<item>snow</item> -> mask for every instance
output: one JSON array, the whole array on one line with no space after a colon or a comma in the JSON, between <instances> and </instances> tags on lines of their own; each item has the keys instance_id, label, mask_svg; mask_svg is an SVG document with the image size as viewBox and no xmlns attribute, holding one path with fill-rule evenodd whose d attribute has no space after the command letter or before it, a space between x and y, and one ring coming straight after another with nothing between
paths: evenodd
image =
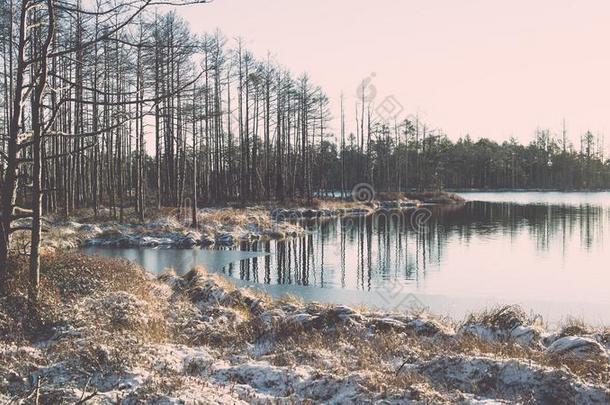
<instances>
[{"instance_id":1,"label":"snow","mask_svg":"<svg viewBox=\"0 0 610 405\"><path fill-rule=\"evenodd\" d=\"M533 317L527 316L523 310L514 306L506 306L490 312L473 316L461 326L458 332L461 335L471 335L490 342L514 342L524 346L530 347L539 346L544 339L544 331L541 325L539 317Z\"/></svg>"},{"instance_id":2,"label":"snow","mask_svg":"<svg viewBox=\"0 0 610 405\"><path fill-rule=\"evenodd\" d=\"M120 290L99 291L75 298L65 305L61 321L47 340L33 344L18 343L0 344L0 399L26 397L39 377L44 381L41 391L45 403L74 402L96 390L92 404L137 403L170 404L193 403L417 403L442 403L487 404L520 402L601 404L610 402L610 390L600 377L574 374L566 365L550 366L565 357L608 364L607 351L594 335L541 338L546 332L515 310L502 310L484 317L474 317L460 326L425 313L383 313L348 306L276 302L267 297L256 297L252 291L236 288L217 275L194 269L183 277L169 272L150 282L144 295ZM523 357L508 358L512 343L524 344ZM472 336L494 343L497 352L485 352L486 345L477 346ZM153 328L164 325L158 334Z\"/></svg>"},{"instance_id":3,"label":"snow","mask_svg":"<svg viewBox=\"0 0 610 405\"><path fill-rule=\"evenodd\" d=\"M520 401L524 393L529 393L531 402L556 403L603 404L610 402L610 391L606 388L589 384L573 379L571 375L564 371L512 359L508 360L481 357L459 356L449 356L438 358L415 367L434 382L445 384L467 392L476 391L478 396L501 400Z\"/></svg>"},{"instance_id":4,"label":"snow","mask_svg":"<svg viewBox=\"0 0 610 405\"><path fill-rule=\"evenodd\" d=\"M554 341L545 351L549 354L564 356L571 356L579 358L598 357L608 358L608 354L605 348L598 342L592 338L579 336L565 336Z\"/></svg>"}]
</instances>

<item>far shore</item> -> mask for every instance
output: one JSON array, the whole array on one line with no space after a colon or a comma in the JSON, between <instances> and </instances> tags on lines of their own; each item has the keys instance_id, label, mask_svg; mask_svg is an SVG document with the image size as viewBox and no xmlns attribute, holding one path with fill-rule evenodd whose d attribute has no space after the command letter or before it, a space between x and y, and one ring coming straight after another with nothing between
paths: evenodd
<instances>
[{"instance_id":1,"label":"far shore","mask_svg":"<svg viewBox=\"0 0 610 405\"><path fill-rule=\"evenodd\" d=\"M95 212L91 209L77 209L67 218L57 214L48 215L44 220L43 249L50 251L94 246L128 248L135 247L166 247L183 248L219 246L228 247L244 242L276 240L302 235L306 232L302 220L322 220L340 217L359 217L371 215L378 210L393 210L416 209L423 204L458 205L466 201L455 193L439 192L396 193L381 192L366 201L359 201L337 198L319 198L264 202L253 204L226 204L214 207L197 208L197 225L193 226L192 209L188 207L176 208L148 209L142 223L133 209L125 209L121 223L109 208L101 208ZM27 232L16 232L15 240L27 243Z\"/></svg>"},{"instance_id":2,"label":"far shore","mask_svg":"<svg viewBox=\"0 0 610 405\"><path fill-rule=\"evenodd\" d=\"M575 193L580 192L584 193L601 192L609 192L610 189L558 189L548 188L550 189L542 188L515 188L485 189L469 188L464 189L447 189L446 191L457 193L482 192L556 192Z\"/></svg>"}]
</instances>

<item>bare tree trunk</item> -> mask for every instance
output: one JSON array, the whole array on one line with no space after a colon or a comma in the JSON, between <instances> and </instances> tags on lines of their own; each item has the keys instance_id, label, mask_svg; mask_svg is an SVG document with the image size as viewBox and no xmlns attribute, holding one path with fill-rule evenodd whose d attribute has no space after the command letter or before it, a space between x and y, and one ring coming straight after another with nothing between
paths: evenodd
<instances>
[{"instance_id":1,"label":"bare tree trunk","mask_svg":"<svg viewBox=\"0 0 610 405\"><path fill-rule=\"evenodd\" d=\"M21 148L18 142L18 138L23 109L23 101L24 82L27 66L25 59L26 37L27 11L30 4L29 0L22 0L19 27L17 64L12 112L10 119L6 158L7 164L2 185L1 207L0 240L0 288L5 289L8 273L8 256L10 249L10 236L16 199L18 168L18 153Z\"/></svg>"},{"instance_id":2,"label":"bare tree trunk","mask_svg":"<svg viewBox=\"0 0 610 405\"><path fill-rule=\"evenodd\" d=\"M192 221L191 226L194 228L198 228L197 211L198 202L197 197L197 153L196 126L196 91L195 86L193 86L192 117L192 147L193 149L192 154L193 158L192 181Z\"/></svg>"},{"instance_id":3,"label":"bare tree trunk","mask_svg":"<svg viewBox=\"0 0 610 405\"><path fill-rule=\"evenodd\" d=\"M53 4L53 0L47 0L48 24L48 30L47 37L43 45L41 56L40 68L34 92L32 107L32 121L33 127L32 150L33 167L32 214L31 249L30 255L29 278L29 300L30 304L37 302L39 294L40 270L40 257L39 252L41 237L41 221L42 199L41 178L42 180L42 155L41 157L43 124L41 113L41 107L43 95L47 82L47 69L49 46L54 35L55 21Z\"/></svg>"}]
</instances>

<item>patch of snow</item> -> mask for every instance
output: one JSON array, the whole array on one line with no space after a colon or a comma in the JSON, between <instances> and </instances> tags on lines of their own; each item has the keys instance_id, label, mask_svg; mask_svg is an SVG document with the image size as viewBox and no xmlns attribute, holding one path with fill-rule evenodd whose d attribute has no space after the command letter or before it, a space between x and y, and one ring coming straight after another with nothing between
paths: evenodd
<instances>
[{"instance_id":1,"label":"patch of snow","mask_svg":"<svg viewBox=\"0 0 610 405\"><path fill-rule=\"evenodd\" d=\"M546 353L549 354L563 356L571 356L580 358L601 357L607 358L608 354L603 346L593 338L577 336L566 336L556 340L546 349Z\"/></svg>"},{"instance_id":2,"label":"patch of snow","mask_svg":"<svg viewBox=\"0 0 610 405\"><path fill-rule=\"evenodd\" d=\"M505 360L483 357L461 356L442 356L412 367L426 376L435 384L442 384L464 392L487 398L496 398L500 400L519 401L526 399L531 402L546 403L604 404L610 402L610 391L604 388L588 384L575 379L567 372L518 360Z\"/></svg>"}]
</instances>

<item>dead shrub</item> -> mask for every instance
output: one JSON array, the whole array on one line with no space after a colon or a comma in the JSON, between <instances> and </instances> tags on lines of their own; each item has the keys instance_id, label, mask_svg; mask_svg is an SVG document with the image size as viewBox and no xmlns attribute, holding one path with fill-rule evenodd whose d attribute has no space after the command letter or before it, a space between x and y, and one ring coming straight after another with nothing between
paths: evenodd
<instances>
[{"instance_id":1,"label":"dead shrub","mask_svg":"<svg viewBox=\"0 0 610 405\"><path fill-rule=\"evenodd\" d=\"M493 308L476 313L470 314L465 322L466 325L473 324L477 324L496 330L500 330L509 332L517 326L530 324L534 322L525 312L521 307L514 305L507 305L496 308Z\"/></svg>"},{"instance_id":2,"label":"dead shrub","mask_svg":"<svg viewBox=\"0 0 610 405\"><path fill-rule=\"evenodd\" d=\"M574 336L583 336L591 334L592 332L589 327L585 324L583 320L571 317L564 322L559 333L559 337Z\"/></svg>"}]
</instances>

